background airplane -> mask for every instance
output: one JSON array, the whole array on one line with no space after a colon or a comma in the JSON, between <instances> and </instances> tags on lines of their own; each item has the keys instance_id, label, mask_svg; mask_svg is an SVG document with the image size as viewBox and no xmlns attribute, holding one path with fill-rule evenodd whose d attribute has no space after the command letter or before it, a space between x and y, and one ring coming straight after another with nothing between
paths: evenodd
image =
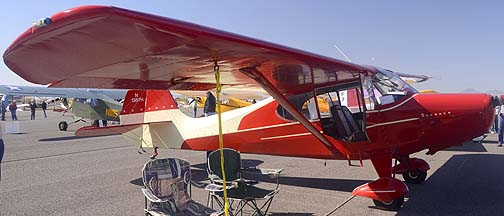
<instances>
[{"instance_id":1,"label":"background airplane","mask_svg":"<svg viewBox=\"0 0 504 216\"><path fill-rule=\"evenodd\" d=\"M119 112L122 107L122 103L117 100L123 100L127 91L119 89L89 89L67 88L51 88L36 86L0 85L0 94L4 95L2 101L9 101L11 97L16 96L34 97L39 99L37 101L46 100L44 98L53 98L45 101L50 102L60 101L62 108L73 113L75 117L79 117L74 122L80 121L84 119L114 121L119 122ZM65 131L69 124L65 121L61 121L58 126L61 131Z\"/></svg>"}]
</instances>

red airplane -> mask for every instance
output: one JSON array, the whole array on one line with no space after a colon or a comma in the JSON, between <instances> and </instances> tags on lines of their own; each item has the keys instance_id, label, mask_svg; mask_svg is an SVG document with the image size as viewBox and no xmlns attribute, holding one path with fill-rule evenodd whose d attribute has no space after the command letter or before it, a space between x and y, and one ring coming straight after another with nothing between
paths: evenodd
<instances>
[{"instance_id":1,"label":"red airplane","mask_svg":"<svg viewBox=\"0 0 504 216\"><path fill-rule=\"evenodd\" d=\"M372 198L378 207L395 210L401 206L408 189L405 183L393 178L393 173L402 174L406 182L420 183L425 180L429 165L422 159L410 158L410 154L426 149L432 154L447 147L460 144L486 132L494 117L491 96L484 94L418 94L416 90L390 71L374 67L358 65L214 29L172 19L113 7L95 6L83 6L64 11L39 21L16 39L3 55L4 61L9 68L28 81L40 84L49 84L53 87L80 87L142 89L128 91L121 115L121 126L111 128L122 132L140 130L145 145L208 151L218 148L217 117L191 118L181 113L167 89L188 90L206 90L215 88L214 71L219 69L223 85L261 86L273 97L247 107L223 113L225 146L247 153L344 160L371 160L379 178L356 188L352 194ZM319 100L330 105L329 112L321 112ZM394 158L399 164L392 166Z\"/></svg>"}]
</instances>

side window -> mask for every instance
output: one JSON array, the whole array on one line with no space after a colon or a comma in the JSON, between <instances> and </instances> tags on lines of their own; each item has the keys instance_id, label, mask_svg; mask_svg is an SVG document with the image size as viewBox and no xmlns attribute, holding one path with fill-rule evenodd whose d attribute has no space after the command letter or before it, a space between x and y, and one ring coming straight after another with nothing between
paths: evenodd
<instances>
[{"instance_id":1,"label":"side window","mask_svg":"<svg viewBox=\"0 0 504 216\"><path fill-rule=\"evenodd\" d=\"M317 95L317 103L320 113L321 118L328 118L331 116L330 111L330 107L336 103L338 103L338 97L335 92L330 92L328 93Z\"/></svg>"},{"instance_id":2,"label":"side window","mask_svg":"<svg viewBox=\"0 0 504 216\"><path fill-rule=\"evenodd\" d=\"M367 139L365 132L365 115L366 106L373 106L374 102L368 93L361 91L361 80L356 80L356 81L328 87L321 88L316 90L317 94L317 98L321 98L327 106L326 111L323 106L319 106L322 126L324 134L332 137L350 142L362 141ZM364 95L367 95L367 102L365 102Z\"/></svg>"},{"instance_id":3,"label":"side window","mask_svg":"<svg viewBox=\"0 0 504 216\"><path fill-rule=\"evenodd\" d=\"M296 95L288 96L287 98L292 105L299 111L308 119L312 120L318 118L316 111L316 107L314 106L313 99L313 92L307 92L309 93L305 93ZM282 117L289 120L296 120L291 114L280 105L277 108L277 113Z\"/></svg>"}]
</instances>

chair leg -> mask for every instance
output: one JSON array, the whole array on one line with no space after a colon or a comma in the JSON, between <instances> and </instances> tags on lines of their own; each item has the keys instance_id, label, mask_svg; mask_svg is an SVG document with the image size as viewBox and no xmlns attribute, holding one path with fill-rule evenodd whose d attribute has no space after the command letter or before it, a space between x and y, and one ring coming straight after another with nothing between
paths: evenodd
<instances>
[{"instance_id":1,"label":"chair leg","mask_svg":"<svg viewBox=\"0 0 504 216\"><path fill-rule=\"evenodd\" d=\"M243 215L243 209L245 206L246 200L244 204L244 201L240 200L237 205L237 207L234 211L234 215L239 215L237 214Z\"/></svg>"},{"instance_id":2,"label":"chair leg","mask_svg":"<svg viewBox=\"0 0 504 216\"><path fill-rule=\"evenodd\" d=\"M262 210L266 205L266 208L264 212L264 215L266 215L269 210L271 204L274 197L272 197L266 201L261 207Z\"/></svg>"},{"instance_id":3,"label":"chair leg","mask_svg":"<svg viewBox=\"0 0 504 216\"><path fill-rule=\"evenodd\" d=\"M207 199L207 207L211 207L211 208L213 208L213 205L212 207L210 205L210 200L211 196L210 193L212 192L208 192Z\"/></svg>"}]
</instances>

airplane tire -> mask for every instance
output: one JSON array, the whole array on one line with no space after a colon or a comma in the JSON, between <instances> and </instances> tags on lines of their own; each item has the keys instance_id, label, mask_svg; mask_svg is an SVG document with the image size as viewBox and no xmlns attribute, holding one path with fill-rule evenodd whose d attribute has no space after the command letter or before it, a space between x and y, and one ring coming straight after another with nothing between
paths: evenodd
<instances>
[{"instance_id":1,"label":"airplane tire","mask_svg":"<svg viewBox=\"0 0 504 216\"><path fill-rule=\"evenodd\" d=\"M420 184L424 182L426 178L427 174L427 171L415 170L411 172L406 172L402 174L403 178L404 178L405 182L413 184Z\"/></svg>"},{"instance_id":2,"label":"airplane tire","mask_svg":"<svg viewBox=\"0 0 504 216\"><path fill-rule=\"evenodd\" d=\"M372 199L377 208L389 211L397 211L402 205L404 201L404 196L397 198L389 202L384 202L377 200Z\"/></svg>"},{"instance_id":3,"label":"airplane tire","mask_svg":"<svg viewBox=\"0 0 504 216\"><path fill-rule=\"evenodd\" d=\"M68 127L68 123L65 121L61 121L58 126L60 131L66 131Z\"/></svg>"}]
</instances>

